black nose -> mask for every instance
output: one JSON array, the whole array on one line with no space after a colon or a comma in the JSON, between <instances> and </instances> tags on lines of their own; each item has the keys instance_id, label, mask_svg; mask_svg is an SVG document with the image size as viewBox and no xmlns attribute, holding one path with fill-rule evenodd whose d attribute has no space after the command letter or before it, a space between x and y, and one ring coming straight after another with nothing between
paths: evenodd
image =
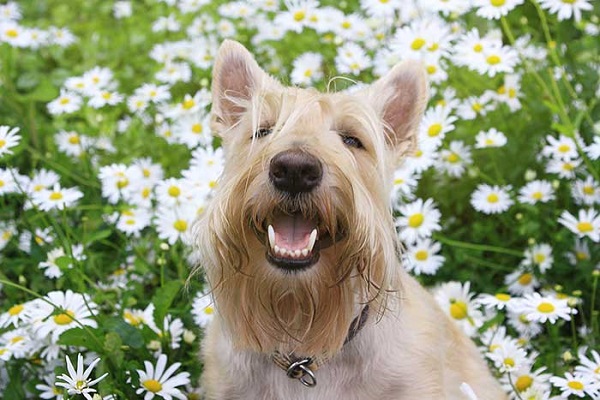
<instances>
[{"instance_id":1,"label":"black nose","mask_svg":"<svg viewBox=\"0 0 600 400\"><path fill-rule=\"evenodd\" d=\"M279 190L294 194L304 192L310 192L320 184L323 175L321 162L314 156L303 151L299 150L286 150L276 155L270 162L269 177L273 185Z\"/></svg>"}]
</instances>

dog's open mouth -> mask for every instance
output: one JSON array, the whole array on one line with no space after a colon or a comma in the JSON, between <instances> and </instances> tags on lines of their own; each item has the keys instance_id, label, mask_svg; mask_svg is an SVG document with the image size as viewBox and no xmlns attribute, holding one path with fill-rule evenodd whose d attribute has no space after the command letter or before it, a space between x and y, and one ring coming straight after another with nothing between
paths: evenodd
<instances>
[{"instance_id":1,"label":"dog's open mouth","mask_svg":"<svg viewBox=\"0 0 600 400\"><path fill-rule=\"evenodd\" d=\"M301 271L318 262L320 250L330 246L334 241L325 226L320 226L318 218L308 218L299 213L288 213L278 212L263 223L263 230L267 232L266 237L257 232L258 237L262 237L267 248L266 255L267 260L275 266L288 271ZM338 235L338 239L342 239L343 235Z\"/></svg>"}]
</instances>

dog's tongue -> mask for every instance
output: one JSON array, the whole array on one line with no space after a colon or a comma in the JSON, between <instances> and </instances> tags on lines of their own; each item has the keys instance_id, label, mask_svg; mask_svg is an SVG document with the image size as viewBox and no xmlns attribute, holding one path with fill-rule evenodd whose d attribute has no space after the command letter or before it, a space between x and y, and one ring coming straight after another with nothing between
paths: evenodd
<instances>
[{"instance_id":1,"label":"dog's tongue","mask_svg":"<svg viewBox=\"0 0 600 400\"><path fill-rule=\"evenodd\" d=\"M273 227L275 231L275 244L281 248L284 248L290 250L301 250L307 247L310 239L310 235L314 228L314 226L310 221L305 219L300 215L279 215L273 222Z\"/></svg>"}]
</instances>

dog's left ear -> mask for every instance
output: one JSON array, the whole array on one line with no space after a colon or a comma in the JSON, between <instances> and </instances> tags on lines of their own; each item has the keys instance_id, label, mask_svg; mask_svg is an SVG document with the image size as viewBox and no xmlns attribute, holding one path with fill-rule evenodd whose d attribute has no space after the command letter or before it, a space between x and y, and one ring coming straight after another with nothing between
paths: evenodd
<instances>
[{"instance_id":1,"label":"dog's left ear","mask_svg":"<svg viewBox=\"0 0 600 400\"><path fill-rule=\"evenodd\" d=\"M381 116L385 125L386 142L400 156L412 150L416 143L417 132L427 101L428 96L426 71L422 63L415 61L406 61L398 64L385 75L368 87L365 94L375 109Z\"/></svg>"}]
</instances>

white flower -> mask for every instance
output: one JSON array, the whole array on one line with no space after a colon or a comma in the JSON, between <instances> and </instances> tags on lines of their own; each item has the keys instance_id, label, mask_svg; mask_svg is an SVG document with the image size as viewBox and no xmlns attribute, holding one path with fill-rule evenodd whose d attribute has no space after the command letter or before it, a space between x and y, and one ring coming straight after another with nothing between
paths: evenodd
<instances>
[{"instance_id":1,"label":"white flower","mask_svg":"<svg viewBox=\"0 0 600 400\"><path fill-rule=\"evenodd\" d=\"M524 350L513 342L509 341L504 344L503 346L499 347L493 351L486 354L486 355L495 365L501 373L511 373L528 364L529 364L527 354Z\"/></svg>"},{"instance_id":2,"label":"white flower","mask_svg":"<svg viewBox=\"0 0 600 400\"><path fill-rule=\"evenodd\" d=\"M522 267L521 267L506 276L504 282L508 286L508 290L511 294L516 295L522 295L527 293L531 293L539 286L539 282L535 276L531 272L527 271Z\"/></svg>"},{"instance_id":3,"label":"white flower","mask_svg":"<svg viewBox=\"0 0 600 400\"><path fill-rule=\"evenodd\" d=\"M478 328L482 326L483 322L483 315L478 308L478 304L473 299L473 294L469 291L471 283L467 282L463 285L458 282L447 282L434 289L434 296L438 303L447 314L462 328L464 332L471 336L475 335Z\"/></svg>"},{"instance_id":4,"label":"white flower","mask_svg":"<svg viewBox=\"0 0 600 400\"><path fill-rule=\"evenodd\" d=\"M558 139L550 135L546 135L546 139L548 143L542 150L540 153L546 157L562 160L569 160L574 159L578 157L578 153L576 144L573 139L563 135L560 135Z\"/></svg>"},{"instance_id":5,"label":"white flower","mask_svg":"<svg viewBox=\"0 0 600 400\"><path fill-rule=\"evenodd\" d=\"M181 366L181 363L175 363L165 370L167 359L167 355L160 354L157 361L156 367L148 361L144 361L145 370L137 370L141 387L136 390L136 394L140 395L144 393L144 400L148 400L153 399L156 395L164 399L169 400L174 397L183 400L187 399L186 395L176 387L190 384L189 373L185 372L181 372L174 376L175 371Z\"/></svg>"},{"instance_id":6,"label":"white flower","mask_svg":"<svg viewBox=\"0 0 600 400\"><path fill-rule=\"evenodd\" d=\"M588 11L593 9L593 6L586 0L540 0L540 6L548 10L548 13L557 14L558 20L564 20L570 18L572 15L577 23L581 20L581 11Z\"/></svg>"},{"instance_id":7,"label":"white flower","mask_svg":"<svg viewBox=\"0 0 600 400\"><path fill-rule=\"evenodd\" d=\"M92 400L91 392L92 394L98 391L91 387L106 377L108 373L103 374L101 377L93 380L88 379L94 368L100 360L100 358L95 359L84 371L83 355L78 354L77 365L77 369L74 368L68 356L66 356L68 374L62 374L56 378L65 382L57 382L55 385L66 388L69 395L81 394L88 400Z\"/></svg>"},{"instance_id":8,"label":"white flower","mask_svg":"<svg viewBox=\"0 0 600 400\"><path fill-rule=\"evenodd\" d=\"M47 107L49 113L53 115L57 115L67 113L72 113L80 109L82 104L82 99L77 95L61 89L60 94L58 98L48 103Z\"/></svg>"},{"instance_id":9,"label":"white flower","mask_svg":"<svg viewBox=\"0 0 600 400\"><path fill-rule=\"evenodd\" d=\"M412 271L415 275L425 274L434 275L444 262L445 258L438 254L441 249L441 245L437 242L433 242L428 238L416 240L418 241L411 245L407 246L404 256L405 258L405 267L408 271Z\"/></svg>"},{"instance_id":10,"label":"white flower","mask_svg":"<svg viewBox=\"0 0 600 400\"><path fill-rule=\"evenodd\" d=\"M450 114L452 110L450 108L439 105L426 111L419 127L419 136L420 142L431 140L438 146L439 146L447 133L452 132L455 128L454 122L458 119Z\"/></svg>"},{"instance_id":11,"label":"white flower","mask_svg":"<svg viewBox=\"0 0 600 400\"><path fill-rule=\"evenodd\" d=\"M17 134L20 128L16 127L12 128L4 125L0 125L0 158L6 154L10 154L14 153L10 149L18 145L21 139L21 136Z\"/></svg>"},{"instance_id":12,"label":"white flower","mask_svg":"<svg viewBox=\"0 0 600 400\"><path fill-rule=\"evenodd\" d=\"M515 306L515 311L524 314L529 321L533 321L543 323L547 321L553 324L560 318L570 322L571 318L571 314L576 314L578 310L569 307L567 299L560 299L549 296L541 296L539 293L535 292L534 293L525 295Z\"/></svg>"},{"instance_id":13,"label":"white flower","mask_svg":"<svg viewBox=\"0 0 600 400\"><path fill-rule=\"evenodd\" d=\"M418 199L411 203L400 206L399 211L402 215L396 219L396 226L400 227L399 235L402 240L408 243L412 243L419 238L426 238L431 236L433 232L442 229L439 224L441 213L435 207L432 199L428 199L424 201L422 199Z\"/></svg>"},{"instance_id":14,"label":"white flower","mask_svg":"<svg viewBox=\"0 0 600 400\"><path fill-rule=\"evenodd\" d=\"M592 358L587 358L584 354L580 354L580 365L575 367L575 372L585 376L590 376L595 378L597 382L600 382L600 356L599 352L595 350L591 350Z\"/></svg>"},{"instance_id":15,"label":"white flower","mask_svg":"<svg viewBox=\"0 0 600 400\"><path fill-rule=\"evenodd\" d=\"M600 203L600 185L596 182L592 176L588 175L585 180L579 179L572 183L571 191L573 198L578 205L582 205L591 206L596 203Z\"/></svg>"},{"instance_id":16,"label":"white flower","mask_svg":"<svg viewBox=\"0 0 600 400\"><path fill-rule=\"evenodd\" d=\"M519 190L518 201L522 203L529 204L533 205L539 202L543 202L544 203L554 199L555 198L554 191L551 183L547 181L543 180L535 180L528 183Z\"/></svg>"},{"instance_id":17,"label":"white flower","mask_svg":"<svg viewBox=\"0 0 600 400\"><path fill-rule=\"evenodd\" d=\"M485 184L480 184L472 194L470 202L475 209L486 214L492 214L501 213L509 209L513 202L509 195L510 186L502 187L496 185L492 186Z\"/></svg>"},{"instance_id":18,"label":"white flower","mask_svg":"<svg viewBox=\"0 0 600 400\"><path fill-rule=\"evenodd\" d=\"M208 294L202 292L198 292L194 298L192 308L192 315L196 324L201 328L205 328L208 324L213 318L215 313L214 304L212 297Z\"/></svg>"},{"instance_id":19,"label":"white flower","mask_svg":"<svg viewBox=\"0 0 600 400\"><path fill-rule=\"evenodd\" d=\"M533 246L525 251L525 256L524 265L529 266L537 265L539 268L541 273L545 273L552 265L554 259L552 255L552 247L545 243L541 243Z\"/></svg>"},{"instance_id":20,"label":"white flower","mask_svg":"<svg viewBox=\"0 0 600 400\"><path fill-rule=\"evenodd\" d=\"M477 298L478 302L488 309L496 309L501 310L505 308L510 309L515 302L515 298L506 293L496 293L495 295L487 294L482 294Z\"/></svg>"},{"instance_id":21,"label":"white flower","mask_svg":"<svg viewBox=\"0 0 600 400\"><path fill-rule=\"evenodd\" d=\"M48 211L54 209L62 210L74 206L79 199L83 197L83 193L76 188L61 188L60 184L54 184L53 189L43 189L38 192L33 193L32 197L32 201L41 211Z\"/></svg>"},{"instance_id":22,"label":"white flower","mask_svg":"<svg viewBox=\"0 0 600 400\"><path fill-rule=\"evenodd\" d=\"M500 147L504 146L507 142L507 138L502 132L498 131L494 128L492 128L488 131L481 131L476 135L475 139L476 141L475 148L482 149L480 148L496 147Z\"/></svg>"},{"instance_id":23,"label":"white flower","mask_svg":"<svg viewBox=\"0 0 600 400\"><path fill-rule=\"evenodd\" d=\"M293 63L293 69L290 76L292 83L296 85L308 85L319 80L323 77L322 67L323 57L321 54L312 52L307 52L295 59Z\"/></svg>"},{"instance_id":24,"label":"white flower","mask_svg":"<svg viewBox=\"0 0 600 400\"><path fill-rule=\"evenodd\" d=\"M578 212L578 217L574 216L567 211L563 211L558 221L560 223L576 234L579 238L587 236L594 242L600 242L600 216L595 209L580 209Z\"/></svg>"},{"instance_id":25,"label":"white flower","mask_svg":"<svg viewBox=\"0 0 600 400\"><path fill-rule=\"evenodd\" d=\"M444 172L453 177L460 177L465 172L467 165L472 164L472 159L470 147L461 141L451 141L448 149L443 149L439 151L439 159L436 164L436 166L440 171Z\"/></svg>"},{"instance_id":26,"label":"white flower","mask_svg":"<svg viewBox=\"0 0 600 400\"><path fill-rule=\"evenodd\" d=\"M600 157L600 135L596 135L593 140L593 142L585 147L584 150L590 159L595 160L599 159Z\"/></svg>"},{"instance_id":27,"label":"white flower","mask_svg":"<svg viewBox=\"0 0 600 400\"><path fill-rule=\"evenodd\" d=\"M506 16L509 12L517 6L523 3L524 0L473 0L473 6L477 8L477 15L487 19L498 19L502 16Z\"/></svg>"},{"instance_id":28,"label":"white flower","mask_svg":"<svg viewBox=\"0 0 600 400\"><path fill-rule=\"evenodd\" d=\"M352 42L348 42L338 48L338 52L335 61L336 68L339 73L358 75L364 70L371 66L371 60L362 47Z\"/></svg>"},{"instance_id":29,"label":"white flower","mask_svg":"<svg viewBox=\"0 0 600 400\"><path fill-rule=\"evenodd\" d=\"M581 398L585 397L586 395L596 399L599 394L600 390L600 384L591 377L576 373L572 374L566 371L563 378L555 376L549 379L553 385L561 390L561 397L568 398L571 394Z\"/></svg>"}]
</instances>

